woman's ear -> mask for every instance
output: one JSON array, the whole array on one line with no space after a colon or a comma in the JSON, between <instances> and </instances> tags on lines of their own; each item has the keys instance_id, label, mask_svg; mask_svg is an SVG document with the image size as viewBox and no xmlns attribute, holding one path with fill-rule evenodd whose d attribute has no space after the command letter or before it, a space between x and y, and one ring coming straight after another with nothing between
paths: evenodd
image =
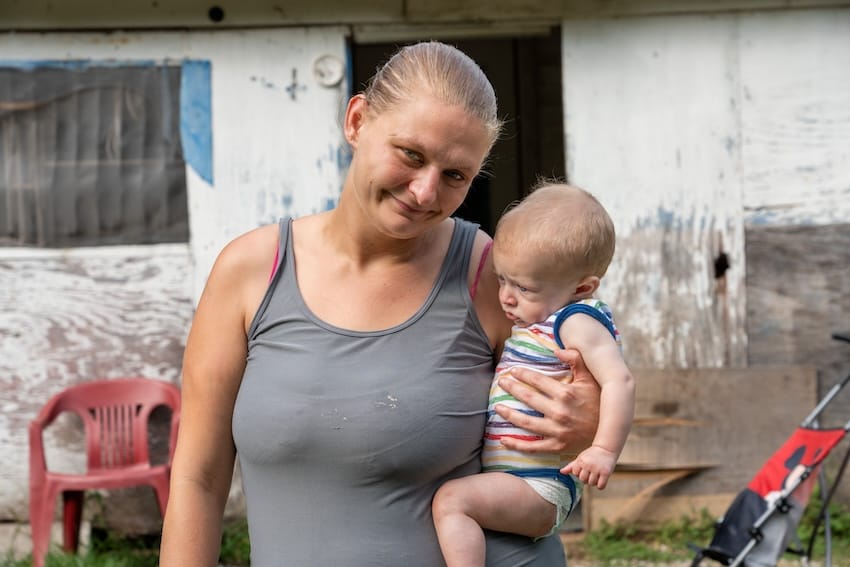
<instances>
[{"instance_id":1,"label":"woman's ear","mask_svg":"<svg viewBox=\"0 0 850 567\"><path fill-rule=\"evenodd\" d=\"M576 287L574 294L575 299L586 299L592 297L593 293L597 290L600 284L600 278L596 276L587 276L582 279Z\"/></svg>"},{"instance_id":2,"label":"woman's ear","mask_svg":"<svg viewBox=\"0 0 850 567\"><path fill-rule=\"evenodd\" d=\"M352 149L356 149L357 142L360 130L366 120L366 113L368 109L368 104L363 93L353 96L349 101L346 110L344 121L344 134L347 141Z\"/></svg>"}]
</instances>

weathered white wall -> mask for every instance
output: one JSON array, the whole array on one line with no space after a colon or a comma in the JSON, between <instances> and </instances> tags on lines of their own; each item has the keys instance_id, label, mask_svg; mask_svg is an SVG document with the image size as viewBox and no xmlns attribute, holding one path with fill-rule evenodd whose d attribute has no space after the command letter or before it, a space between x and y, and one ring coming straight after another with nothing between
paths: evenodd
<instances>
[{"instance_id":1,"label":"weathered white wall","mask_svg":"<svg viewBox=\"0 0 850 567\"><path fill-rule=\"evenodd\" d=\"M176 382L191 312L191 263L187 245L163 245L152 247L110 247L55 251L0 249L0 438L1 469L0 474L0 520L27 518L28 514L28 424L49 397L67 385L97 377L144 376ZM83 452L73 457L62 444L48 444L48 462L55 470L84 471ZM73 421L61 421L50 431L67 440Z\"/></svg>"},{"instance_id":2,"label":"weathered white wall","mask_svg":"<svg viewBox=\"0 0 850 567\"><path fill-rule=\"evenodd\" d=\"M744 238L747 222L829 223L847 219L850 208L850 65L850 11L844 9L711 15L661 16L612 20L567 21L563 27L565 130L569 179L597 194L613 215L619 232L617 256L600 292L617 308L629 358L636 366L679 367L743 366L747 359ZM713 261L721 250L727 252L731 266L724 278L714 279Z\"/></svg>"},{"instance_id":3,"label":"weathered white wall","mask_svg":"<svg viewBox=\"0 0 850 567\"><path fill-rule=\"evenodd\" d=\"M32 34L20 33L0 35L0 60L207 60L211 63L213 154L213 183L206 182L187 165L191 242L181 245L94 248L75 250L47 250L0 248L0 449L4 465L0 478L0 519L27 517L27 424L48 396L68 384L98 376L144 375L178 381L183 348L193 309L216 254L234 236L286 214L296 216L327 209L336 202L348 160L338 121L348 91L347 78L331 86L320 86L314 75L314 62L322 55L332 56L347 66L344 28L318 27L298 29L204 32ZM59 453L54 464L73 467L70 456Z\"/></svg>"},{"instance_id":4,"label":"weathered white wall","mask_svg":"<svg viewBox=\"0 0 850 567\"><path fill-rule=\"evenodd\" d=\"M747 226L822 225L850 222L850 9L757 14L740 18L741 129L742 135L741 154L744 215Z\"/></svg>"}]
</instances>

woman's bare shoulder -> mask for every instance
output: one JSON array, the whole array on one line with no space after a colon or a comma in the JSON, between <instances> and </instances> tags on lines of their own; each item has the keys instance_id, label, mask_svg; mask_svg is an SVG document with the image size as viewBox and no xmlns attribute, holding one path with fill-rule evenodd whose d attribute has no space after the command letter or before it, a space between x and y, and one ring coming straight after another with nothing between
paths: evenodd
<instances>
[{"instance_id":1,"label":"woman's bare shoulder","mask_svg":"<svg viewBox=\"0 0 850 567\"><path fill-rule=\"evenodd\" d=\"M270 270L276 258L276 252L279 241L279 224L268 224L249 231L233 239L222 249L216 261L216 265L224 268L247 271L249 272L266 267Z\"/></svg>"},{"instance_id":2,"label":"woman's bare shoulder","mask_svg":"<svg viewBox=\"0 0 850 567\"><path fill-rule=\"evenodd\" d=\"M249 231L231 240L220 252L208 277L205 290L218 290L233 297L242 297L244 308L249 309L258 303L266 288L277 258L276 253L278 242L278 225L266 225Z\"/></svg>"}]
</instances>

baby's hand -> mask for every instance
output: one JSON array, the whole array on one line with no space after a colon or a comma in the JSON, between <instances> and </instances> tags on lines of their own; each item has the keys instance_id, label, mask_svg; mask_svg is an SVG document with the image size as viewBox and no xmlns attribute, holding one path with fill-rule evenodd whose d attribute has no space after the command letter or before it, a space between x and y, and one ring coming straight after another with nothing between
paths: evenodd
<instances>
[{"instance_id":1,"label":"baby's hand","mask_svg":"<svg viewBox=\"0 0 850 567\"><path fill-rule=\"evenodd\" d=\"M579 454L577 458L561 469L561 473L574 475L587 485L591 486L595 486L600 489L604 489L610 476L614 469L616 463L617 455L610 451L598 446L592 446Z\"/></svg>"}]
</instances>

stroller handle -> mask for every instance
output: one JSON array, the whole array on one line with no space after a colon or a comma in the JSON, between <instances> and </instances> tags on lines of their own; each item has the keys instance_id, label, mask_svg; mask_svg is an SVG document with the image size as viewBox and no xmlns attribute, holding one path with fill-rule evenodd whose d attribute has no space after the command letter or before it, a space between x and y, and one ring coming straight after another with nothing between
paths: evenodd
<instances>
[{"instance_id":1,"label":"stroller handle","mask_svg":"<svg viewBox=\"0 0 850 567\"><path fill-rule=\"evenodd\" d=\"M832 400L850 381L850 374L848 374L841 382L834 385L809 415L805 418L801 424L802 427L809 427L813 425L820 414ZM849 428L845 425L845 429Z\"/></svg>"},{"instance_id":2,"label":"stroller handle","mask_svg":"<svg viewBox=\"0 0 850 567\"><path fill-rule=\"evenodd\" d=\"M850 381L850 373L841 382L836 384L831 388L820 402L806 418L802 421L801 426L806 427L812 426L816 421L819 415L832 400ZM836 340L840 340L850 342L850 331L845 332L834 332L831 337ZM850 421L844 427L845 430L850 430Z\"/></svg>"}]
</instances>

